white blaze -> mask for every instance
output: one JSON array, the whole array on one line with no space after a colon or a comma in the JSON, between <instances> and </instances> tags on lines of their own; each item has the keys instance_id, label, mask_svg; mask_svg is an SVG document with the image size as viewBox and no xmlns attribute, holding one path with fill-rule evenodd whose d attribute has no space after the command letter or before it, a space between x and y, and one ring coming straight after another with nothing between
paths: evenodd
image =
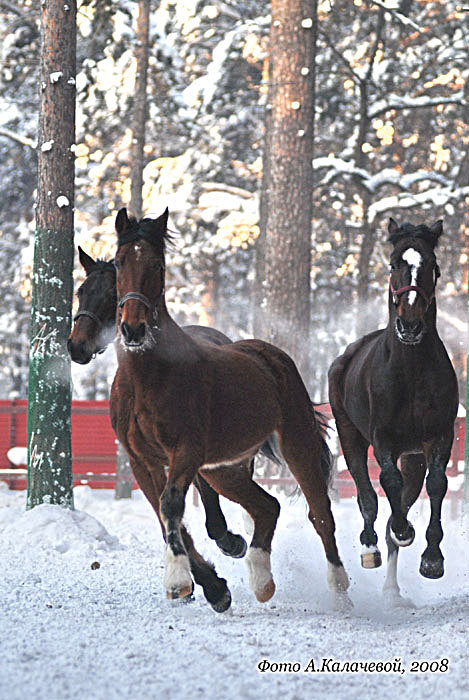
<instances>
[{"instance_id":1,"label":"white blaze","mask_svg":"<svg viewBox=\"0 0 469 700\"><path fill-rule=\"evenodd\" d=\"M422 258L419 252L412 248L409 248L403 253L402 258L411 268L411 286L417 286L418 271L422 262ZM412 305L415 301L417 297L417 292L411 291L408 298L409 305Z\"/></svg>"}]
</instances>

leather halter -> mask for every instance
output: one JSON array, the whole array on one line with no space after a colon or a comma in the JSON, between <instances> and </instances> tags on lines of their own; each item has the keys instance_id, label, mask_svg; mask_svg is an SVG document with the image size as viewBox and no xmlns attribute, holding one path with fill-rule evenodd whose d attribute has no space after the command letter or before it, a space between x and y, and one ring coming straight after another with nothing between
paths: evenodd
<instances>
[{"instance_id":1,"label":"leather halter","mask_svg":"<svg viewBox=\"0 0 469 700\"><path fill-rule=\"evenodd\" d=\"M79 317L84 316L88 317L95 321L95 322L100 330L104 326L103 322L97 315L90 311L86 310L82 310L77 313L74 317L73 321L75 322Z\"/></svg>"},{"instance_id":2,"label":"leather halter","mask_svg":"<svg viewBox=\"0 0 469 700\"><path fill-rule=\"evenodd\" d=\"M152 311L152 305L148 298L144 294L137 292L131 292L133 291L127 293L122 297L118 300L118 307L123 308L124 304L129 300L136 300L141 302L148 310ZM165 295L164 278L164 274L165 268L163 264L161 267L162 283L162 287L160 293L156 299L155 306L153 310L156 317L156 304L159 300L159 299Z\"/></svg>"},{"instance_id":3,"label":"leather halter","mask_svg":"<svg viewBox=\"0 0 469 700\"><path fill-rule=\"evenodd\" d=\"M133 299L142 302L150 311L152 306L150 302L146 296L140 293L136 292L128 292L119 300L118 305L121 309L127 301Z\"/></svg>"}]
</instances>

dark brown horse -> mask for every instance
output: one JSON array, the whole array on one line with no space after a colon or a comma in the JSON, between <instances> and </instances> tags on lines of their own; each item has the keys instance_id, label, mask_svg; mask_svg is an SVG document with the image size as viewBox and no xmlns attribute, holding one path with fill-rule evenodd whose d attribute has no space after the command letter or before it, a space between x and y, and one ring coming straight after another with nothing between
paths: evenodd
<instances>
[{"instance_id":1,"label":"dark brown horse","mask_svg":"<svg viewBox=\"0 0 469 700\"><path fill-rule=\"evenodd\" d=\"M330 401L347 465L356 483L360 509L364 519L364 529L360 537L363 546L362 565L366 568L373 568L381 564L374 525L377 514L377 497L370 482L367 466L367 454L370 443L381 468L380 481L391 506L391 515L387 524L388 570L385 589L398 598L397 569L398 548L412 544L415 532L407 519L408 511L420 493L427 470L426 486L431 505L431 516L426 535L428 544L421 558L420 573L430 579L443 576L443 558L439 545L442 539L441 508L447 485L445 471L450 455L453 438L453 428L458 406L458 391L456 377L444 346L437 333L435 292L439 271L434 251L442 229L441 220L430 226L405 223L400 226L391 218L389 226L390 241L393 245L389 289L389 320L386 329L376 331L351 344L333 363L329 372ZM401 471L396 465L401 458Z\"/></svg>"},{"instance_id":2,"label":"dark brown horse","mask_svg":"<svg viewBox=\"0 0 469 700\"><path fill-rule=\"evenodd\" d=\"M103 352L115 336L115 324L117 305L116 282L116 273L114 261L95 260L79 247L79 260L86 273L86 278L77 291L79 302L79 308L74 320L74 325L68 343L68 350L72 360L80 364L87 364L97 354ZM210 538L214 540L224 554L237 558L244 556L247 546L243 537L228 530L226 520L220 506L218 494L212 489L202 476L198 475L194 482L200 494L206 514L206 528ZM188 326L183 330L196 340L209 342L219 345L227 344L232 342L227 336L215 329L202 326ZM267 444L261 449L265 455L276 461L272 448Z\"/></svg>"},{"instance_id":3,"label":"dark brown horse","mask_svg":"<svg viewBox=\"0 0 469 700\"><path fill-rule=\"evenodd\" d=\"M119 311L117 317L118 337L116 341L118 369L111 393L111 419L118 438L124 445L140 483L161 521L167 543L165 584L168 597L183 597L193 589L191 575L203 587L205 596L216 610L226 609L231 601L226 583L198 554L182 522L186 492L200 470L216 491L243 506L255 521L254 533L247 557L251 586L259 602L270 599L275 589L270 566L271 543L279 511L279 502L253 481L248 469L242 466L273 433L278 440L281 451L309 504L309 517L321 538L326 553L329 585L341 602L347 600L348 580L337 550L334 523L328 495L326 473L330 466L329 454L321 434L308 394L292 360L278 348L258 340L243 341L221 346L197 342L175 323L168 313L164 294L167 211L157 219L130 220L124 208L117 215L118 248L115 259ZM166 479L162 466L168 463L170 468Z\"/></svg>"}]
</instances>

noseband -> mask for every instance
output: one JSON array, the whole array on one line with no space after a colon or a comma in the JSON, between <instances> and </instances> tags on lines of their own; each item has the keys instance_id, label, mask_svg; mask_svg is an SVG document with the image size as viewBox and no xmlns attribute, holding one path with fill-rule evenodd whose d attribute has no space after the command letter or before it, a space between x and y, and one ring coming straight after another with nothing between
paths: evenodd
<instances>
[{"instance_id":1,"label":"noseband","mask_svg":"<svg viewBox=\"0 0 469 700\"><path fill-rule=\"evenodd\" d=\"M119 300L118 305L121 309L127 301L133 299L142 302L150 311L152 306L150 302L146 296L140 293L136 292L128 292Z\"/></svg>"},{"instance_id":2,"label":"noseband","mask_svg":"<svg viewBox=\"0 0 469 700\"><path fill-rule=\"evenodd\" d=\"M152 311L155 324L154 328L158 330L158 312L156 306L159 299L164 296L164 288L158 296L154 306L153 306L148 298L144 295L138 292L129 292L124 295L118 302L118 306L121 310L125 303L130 300L135 300L139 301L150 311Z\"/></svg>"},{"instance_id":3,"label":"noseband","mask_svg":"<svg viewBox=\"0 0 469 700\"><path fill-rule=\"evenodd\" d=\"M437 264L434 269L435 277L433 289L429 297L424 289L415 285L408 285L398 288L397 290L393 288L391 278L389 284L390 290L393 298L393 302L396 306L401 295L407 292L414 291L424 299L426 306L425 312L427 310L435 296L435 292L438 278L440 277L440 270Z\"/></svg>"},{"instance_id":4,"label":"noseband","mask_svg":"<svg viewBox=\"0 0 469 700\"><path fill-rule=\"evenodd\" d=\"M99 330L101 330L102 329L104 325L102 321L97 315L90 311L86 310L82 310L77 313L72 321L76 322L79 317L84 316L91 318L97 325Z\"/></svg>"},{"instance_id":5,"label":"noseband","mask_svg":"<svg viewBox=\"0 0 469 700\"><path fill-rule=\"evenodd\" d=\"M396 290L393 286L390 280L390 290L392 294L394 304L397 305L400 296L407 292L414 291L421 296L424 300L426 304L426 308L427 310L431 302L435 295L435 287L434 287L431 295L429 297L427 294L421 287L412 285L408 285L401 287Z\"/></svg>"}]
</instances>

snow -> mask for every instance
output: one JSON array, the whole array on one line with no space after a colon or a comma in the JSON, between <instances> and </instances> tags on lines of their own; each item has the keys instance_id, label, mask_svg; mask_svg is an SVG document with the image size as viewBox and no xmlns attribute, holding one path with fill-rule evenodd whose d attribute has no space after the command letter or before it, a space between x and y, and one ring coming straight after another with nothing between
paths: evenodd
<instances>
[{"instance_id":1,"label":"snow","mask_svg":"<svg viewBox=\"0 0 469 700\"><path fill-rule=\"evenodd\" d=\"M57 198L56 202L58 207L60 208L64 207L69 206L70 203L68 199L65 195L61 195Z\"/></svg>"},{"instance_id":2,"label":"snow","mask_svg":"<svg viewBox=\"0 0 469 700\"><path fill-rule=\"evenodd\" d=\"M41 146L41 150L42 152L46 152L52 150L53 144L54 144L54 140L53 139L43 143Z\"/></svg>"},{"instance_id":3,"label":"snow","mask_svg":"<svg viewBox=\"0 0 469 700\"><path fill-rule=\"evenodd\" d=\"M25 492L12 492L0 483L0 559L2 563L0 626L0 698L22 700L26 694L36 700L194 698L322 698L328 696L346 700L401 696L415 700L444 696L456 699L468 696L467 657L467 617L469 598L467 562L467 528L459 512L461 501L445 502L443 517L445 535L442 545L447 573L438 582L425 579L418 574L419 558L425 546L424 532L429 516L428 499L419 500L410 515L417 532L415 544L400 553L400 579L403 595L411 597L416 607L388 608L381 593L386 567L368 571L360 568L360 519L354 498L333 503L339 545L350 580L354 609L345 613L333 612L327 590L325 560L320 542L307 520L304 500L281 497L282 510L273 544L272 566L277 592L268 604L258 604L249 589L246 562L225 558L205 535L203 511L188 498L186 518L200 551L214 562L220 575L227 577L233 597L232 611L218 616L210 609L197 586L193 604L166 601L163 585L164 547L155 515L139 491L128 501L114 501L113 493L82 486L75 489L76 512L45 504L25 512ZM358 668L358 662L388 662L389 673L334 672L331 659ZM438 661L449 658L448 672L409 673L411 660ZM232 530L243 533L243 518L238 507L223 501L223 507ZM384 555L383 536L388 507L381 498L378 530ZM279 662L292 673L260 672L257 665L264 662L262 669ZM305 672L313 658L317 669L326 658L324 674Z\"/></svg>"}]
</instances>

